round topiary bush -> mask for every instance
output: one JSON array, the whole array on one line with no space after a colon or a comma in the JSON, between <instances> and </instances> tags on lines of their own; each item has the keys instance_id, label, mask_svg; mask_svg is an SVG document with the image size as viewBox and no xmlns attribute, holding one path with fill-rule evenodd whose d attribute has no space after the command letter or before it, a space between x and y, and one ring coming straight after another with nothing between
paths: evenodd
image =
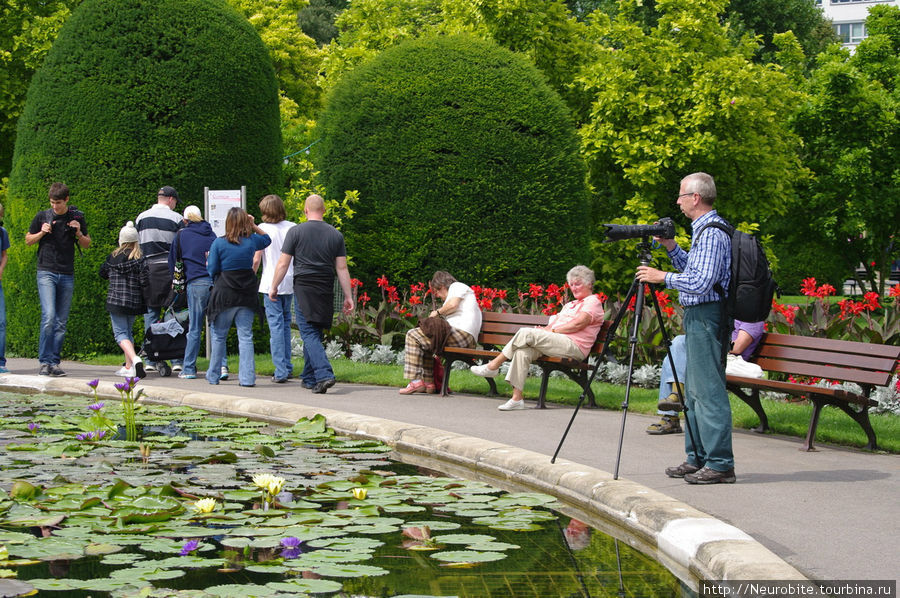
<instances>
[{"instance_id":1,"label":"round topiary bush","mask_svg":"<svg viewBox=\"0 0 900 598\"><path fill-rule=\"evenodd\" d=\"M561 281L571 265L589 262L589 215L584 166L579 157L575 127L563 102L529 61L492 43L464 36L426 38L403 43L351 72L332 89L319 125L321 137L314 158L330 197L341 197L347 189L361 191L354 218L342 227L353 262L352 275L370 280L382 273L402 281L427 280L435 269L445 269L469 284L509 285L538 281Z\"/></svg>"},{"instance_id":2,"label":"round topiary bush","mask_svg":"<svg viewBox=\"0 0 900 598\"><path fill-rule=\"evenodd\" d=\"M174 185L182 198L178 210L189 204L203 205L203 188L234 189L246 184L250 201L278 188L281 166L278 89L268 52L250 24L223 0L88 0L71 15L32 82L18 130L6 212L12 242L9 264L3 279L9 315L9 350L22 355L36 355L40 313L35 280L36 246L24 247L24 234L37 211L48 208L48 186L56 180L70 187L71 203L85 213L93 246L76 256L75 289L64 354L68 355L116 350L104 304L107 283L97 275L99 266L116 244L119 228L156 202L156 192L162 185Z\"/></svg>"}]
</instances>

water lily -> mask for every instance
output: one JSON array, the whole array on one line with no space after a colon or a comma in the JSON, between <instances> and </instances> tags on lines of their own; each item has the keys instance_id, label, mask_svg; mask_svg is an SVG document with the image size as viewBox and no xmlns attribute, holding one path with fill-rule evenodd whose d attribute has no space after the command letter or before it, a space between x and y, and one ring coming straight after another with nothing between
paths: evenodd
<instances>
[{"instance_id":1,"label":"water lily","mask_svg":"<svg viewBox=\"0 0 900 598\"><path fill-rule=\"evenodd\" d=\"M31 434L36 434L38 429L40 428L40 424L39 424L35 422L29 422L28 424L28 428Z\"/></svg>"},{"instance_id":2,"label":"water lily","mask_svg":"<svg viewBox=\"0 0 900 598\"><path fill-rule=\"evenodd\" d=\"M367 489L365 488L358 487L352 489L352 493L355 499L360 500L364 500L367 496Z\"/></svg>"},{"instance_id":3,"label":"water lily","mask_svg":"<svg viewBox=\"0 0 900 598\"><path fill-rule=\"evenodd\" d=\"M262 473L260 474L254 475L252 479L255 485L265 491L271 496L277 495L281 490L286 480L283 478L267 473Z\"/></svg>"},{"instance_id":4,"label":"water lily","mask_svg":"<svg viewBox=\"0 0 900 598\"><path fill-rule=\"evenodd\" d=\"M195 512L200 513L210 513L216 508L217 502L214 498L205 498L195 502L191 507Z\"/></svg>"},{"instance_id":5,"label":"water lily","mask_svg":"<svg viewBox=\"0 0 900 598\"><path fill-rule=\"evenodd\" d=\"M0 546L0 561L5 561L9 559L9 555L7 547L5 545L1 545L3 546Z\"/></svg>"},{"instance_id":6,"label":"water lily","mask_svg":"<svg viewBox=\"0 0 900 598\"><path fill-rule=\"evenodd\" d=\"M88 408L96 412L102 410L105 405L103 402L98 402L88 406Z\"/></svg>"},{"instance_id":7,"label":"water lily","mask_svg":"<svg viewBox=\"0 0 900 598\"><path fill-rule=\"evenodd\" d=\"M88 386L95 390L96 390L99 384L99 379L95 379L88 382L87 383Z\"/></svg>"},{"instance_id":8,"label":"water lily","mask_svg":"<svg viewBox=\"0 0 900 598\"><path fill-rule=\"evenodd\" d=\"M199 540L190 540L183 545L180 552L180 556L186 556L188 555L198 548L199 544Z\"/></svg>"},{"instance_id":9,"label":"water lily","mask_svg":"<svg viewBox=\"0 0 900 598\"><path fill-rule=\"evenodd\" d=\"M280 544L285 548L298 548L302 542L296 537L288 537L281 539Z\"/></svg>"}]
</instances>

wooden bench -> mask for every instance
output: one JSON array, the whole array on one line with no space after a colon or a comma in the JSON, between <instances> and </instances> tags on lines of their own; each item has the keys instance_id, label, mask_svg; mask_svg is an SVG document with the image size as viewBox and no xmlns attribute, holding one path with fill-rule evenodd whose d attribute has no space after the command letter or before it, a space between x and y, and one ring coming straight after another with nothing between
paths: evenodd
<instances>
[{"instance_id":1,"label":"wooden bench","mask_svg":"<svg viewBox=\"0 0 900 598\"><path fill-rule=\"evenodd\" d=\"M447 395L452 363L462 361L470 366L475 364L475 360L487 361L497 356L502 348L521 327L547 326L550 317L542 315L518 314L491 312L482 312L482 327L476 343L482 348L471 349L455 347L446 347L443 354L444 377L441 391L442 397ZM594 370L601 362L610 323L607 319L603 324L587 359L581 360L544 356L532 362L543 370L537 408L544 408L547 388L551 371L561 371L585 390L590 406L596 408L595 397L588 383ZM491 397L498 394L494 378L487 378ZM596 366L589 365L589 360L591 356L598 357Z\"/></svg>"},{"instance_id":2,"label":"wooden bench","mask_svg":"<svg viewBox=\"0 0 900 598\"><path fill-rule=\"evenodd\" d=\"M729 375L726 379L728 389L748 404L759 416L760 424L755 430L761 432L768 430L768 420L759 398L760 391L774 391L807 398L813 403L813 411L806 438L801 450L814 450L813 444L821 410L826 405L833 405L844 411L860 425L868 437L867 449L877 449L876 436L869 419L869 408L878 404L869 396L876 386L888 386L897 367L897 361L900 357L900 347L785 334L766 334L758 346L753 360L765 371L857 383L863 388L862 394L840 389L814 386L793 382L748 378Z\"/></svg>"}]
</instances>

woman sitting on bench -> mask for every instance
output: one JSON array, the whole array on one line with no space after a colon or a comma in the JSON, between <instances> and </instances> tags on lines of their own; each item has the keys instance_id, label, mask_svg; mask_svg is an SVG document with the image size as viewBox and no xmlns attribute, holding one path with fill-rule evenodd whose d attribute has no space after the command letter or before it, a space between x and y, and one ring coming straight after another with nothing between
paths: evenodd
<instances>
[{"instance_id":1,"label":"woman sitting on bench","mask_svg":"<svg viewBox=\"0 0 900 598\"><path fill-rule=\"evenodd\" d=\"M486 364L471 367L471 372L482 377L494 377L498 375L500 367L507 360L512 361L505 379L513 386L512 398L497 408L502 411L525 409L523 390L530 364L541 356L556 357L583 360L588 354L603 323L604 313L599 297L591 292L595 279L593 271L581 264L572 268L567 274L567 283L575 299L566 304L559 313L551 317L546 327L524 328L519 330L496 357Z\"/></svg>"}]
</instances>

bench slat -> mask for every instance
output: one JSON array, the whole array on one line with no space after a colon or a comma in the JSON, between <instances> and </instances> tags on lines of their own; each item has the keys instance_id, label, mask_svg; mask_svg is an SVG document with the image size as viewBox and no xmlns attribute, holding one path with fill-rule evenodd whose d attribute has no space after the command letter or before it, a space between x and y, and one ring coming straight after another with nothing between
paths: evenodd
<instances>
[{"instance_id":1,"label":"bench slat","mask_svg":"<svg viewBox=\"0 0 900 598\"><path fill-rule=\"evenodd\" d=\"M727 384L746 388L749 387L772 391L781 392L797 396L808 396L813 395L826 396L868 406L876 406L878 401L841 389L814 386L789 382L731 376L726 376Z\"/></svg>"},{"instance_id":2,"label":"bench slat","mask_svg":"<svg viewBox=\"0 0 900 598\"><path fill-rule=\"evenodd\" d=\"M876 357L886 357L896 360L900 359L900 347L879 344L801 336L772 333L768 333L763 337L762 346L783 346L814 349L852 354L858 354Z\"/></svg>"},{"instance_id":3,"label":"bench slat","mask_svg":"<svg viewBox=\"0 0 900 598\"><path fill-rule=\"evenodd\" d=\"M804 349L779 346L771 346L765 345L759 352L759 359L766 358L771 360L804 362L821 365L823 367L833 366L880 372L892 372L897 362L893 358L875 357L865 355L828 352L810 349Z\"/></svg>"},{"instance_id":4,"label":"bench slat","mask_svg":"<svg viewBox=\"0 0 900 598\"><path fill-rule=\"evenodd\" d=\"M777 372L856 383L881 386L885 386L891 381L891 372L877 372L834 366L824 366L819 364L794 361L787 361L771 359L760 357L756 362L764 371Z\"/></svg>"}]
</instances>

